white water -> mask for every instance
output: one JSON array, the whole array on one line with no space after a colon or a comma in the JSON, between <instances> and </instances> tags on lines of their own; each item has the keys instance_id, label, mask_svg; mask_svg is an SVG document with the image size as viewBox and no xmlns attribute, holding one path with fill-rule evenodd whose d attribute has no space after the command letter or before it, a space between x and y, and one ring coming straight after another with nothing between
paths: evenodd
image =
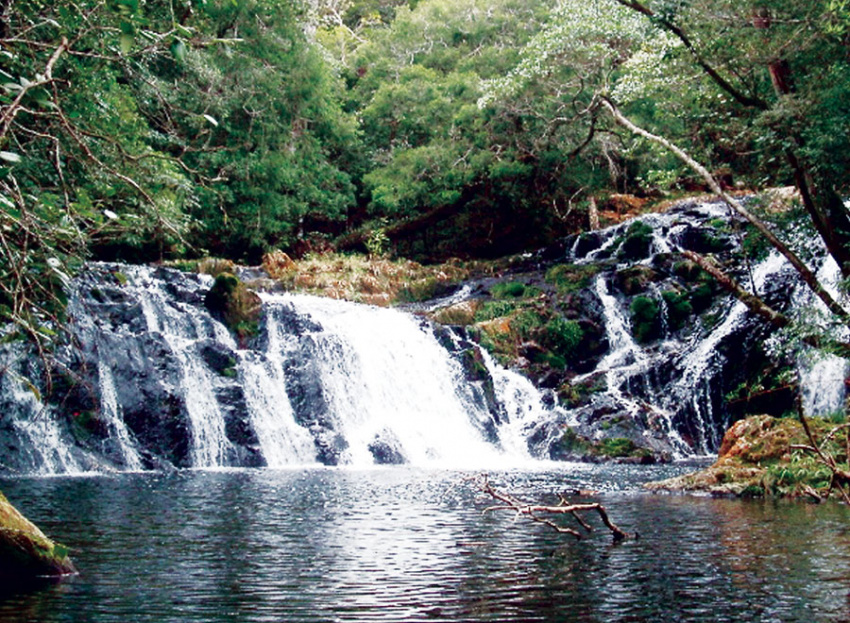
<instances>
[{"instance_id":1,"label":"white water","mask_svg":"<svg viewBox=\"0 0 850 623\"><path fill-rule=\"evenodd\" d=\"M111 437L117 442L126 469L131 471L142 470L142 461L122 417L121 409L118 403L112 372L110 368L101 358L98 363L98 374L99 378L101 403L100 407L101 415L106 421L112 433Z\"/></svg>"},{"instance_id":2,"label":"white water","mask_svg":"<svg viewBox=\"0 0 850 623\"><path fill-rule=\"evenodd\" d=\"M615 297L609 293L604 273L596 277L594 288L604 309L605 329L609 344L609 351L593 372L576 378L578 382L594 373L605 372L608 394L623 400L622 386L626 381L648 369L648 357L641 347L634 340L629 322Z\"/></svg>"},{"instance_id":3,"label":"white water","mask_svg":"<svg viewBox=\"0 0 850 623\"><path fill-rule=\"evenodd\" d=\"M576 421L567 411L556 405L551 407L546 405L540 392L529 379L496 363L487 351L482 349L481 353L488 371L493 379L496 395L506 414L506 421L499 425L500 440L507 453L514 456L531 458L526 440L529 434L538 426L546 424L556 418L560 419L564 425L577 425Z\"/></svg>"},{"instance_id":4,"label":"white water","mask_svg":"<svg viewBox=\"0 0 850 623\"><path fill-rule=\"evenodd\" d=\"M231 444L226 435L224 417L214 394L214 383L211 370L204 365L195 348L198 337L210 337L235 346L226 329L192 306L173 301L160 282L149 278L149 269L142 267L128 267L129 285L139 298L149 331L161 333L179 363L181 376L179 385L185 400L185 406L191 422L191 436L192 440L191 461L194 467L204 468L225 466Z\"/></svg>"},{"instance_id":5,"label":"white water","mask_svg":"<svg viewBox=\"0 0 850 623\"><path fill-rule=\"evenodd\" d=\"M348 443L343 460L352 465L370 465L374 462L369 446L379 439L395 444L407 462L416 465L442 465L478 467L528 459L527 452L517 451L522 444L516 440L504 440L502 451L486 441L473 421L486 422L491 417L476 401L468 384L462 381L462 370L437 341L430 329L416 318L395 310L377 308L304 295L287 295L281 298L320 324L324 330L310 335L316 344L316 363L321 375L322 386L338 431Z\"/></svg>"},{"instance_id":6,"label":"white water","mask_svg":"<svg viewBox=\"0 0 850 623\"><path fill-rule=\"evenodd\" d=\"M714 423L712 410L711 391L707 381L711 376L708 372L712 367L718 365L718 345L727 338L744 323L749 309L743 302L735 301L726 314L722 323L716 327L704 338L689 349L679 365L682 371L670 397L674 400L681 400L684 396L690 400L693 410L694 424L701 433L698 450L705 454L709 452L706 442L710 440L716 448L719 444L720 432ZM751 281L759 291L769 279L774 277L781 271L790 267L785 259L776 252L772 252L768 257L757 265L753 271Z\"/></svg>"},{"instance_id":7,"label":"white water","mask_svg":"<svg viewBox=\"0 0 850 623\"><path fill-rule=\"evenodd\" d=\"M63 435L53 414L48 411L39 398L30 388L26 387L22 378L6 367L4 362L3 372L0 376L0 390L11 398L25 417L13 418L12 424L24 441L23 450L29 454L29 463L33 466L34 472L39 474L80 473L84 470L70 451L70 447Z\"/></svg>"},{"instance_id":8,"label":"white water","mask_svg":"<svg viewBox=\"0 0 850 623\"><path fill-rule=\"evenodd\" d=\"M286 466L312 464L316 462L316 449L309 431L297 424L286 390L286 381L283 368L287 337L282 331L275 314L268 311L264 316L268 340L267 348L263 354L250 351L239 351L239 378L244 391L253 426L259 440L262 453L269 467L277 468ZM265 294L263 302L268 306L274 305L273 299Z\"/></svg>"},{"instance_id":9,"label":"white water","mask_svg":"<svg viewBox=\"0 0 850 623\"><path fill-rule=\"evenodd\" d=\"M797 361L804 413L811 416L829 415L845 411L846 395L845 381L850 375L850 362L846 359L829 354L818 353L806 347L800 354ZM824 303L819 299L805 286L800 285L794 295L793 299L796 308L807 310L808 324L814 324L823 329L829 314ZM840 270L834 259L829 255L817 273L818 280L835 299L847 307L847 296L838 290L837 285L841 279ZM850 332L845 326L838 330L838 337L846 340L850 336Z\"/></svg>"}]
</instances>

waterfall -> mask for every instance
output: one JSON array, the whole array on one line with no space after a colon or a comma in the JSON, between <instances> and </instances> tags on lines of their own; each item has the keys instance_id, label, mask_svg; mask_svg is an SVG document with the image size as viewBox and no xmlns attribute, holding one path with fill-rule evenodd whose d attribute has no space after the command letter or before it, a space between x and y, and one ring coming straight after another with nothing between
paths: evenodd
<instances>
[{"instance_id":1,"label":"waterfall","mask_svg":"<svg viewBox=\"0 0 850 623\"><path fill-rule=\"evenodd\" d=\"M17 465L11 468L14 473L22 471L39 474L78 473L85 471L71 450L71 446L62 430L48 408L23 378L15 370L15 364L12 354L4 349L2 366L3 372L0 376L0 393L6 413L14 409L20 414L11 422L14 433L14 448L8 448L0 460L0 465L8 468L7 463L11 449L18 449L21 454Z\"/></svg>"},{"instance_id":2,"label":"waterfall","mask_svg":"<svg viewBox=\"0 0 850 623\"><path fill-rule=\"evenodd\" d=\"M568 426L577 437L594 442L625 438L664 456L713 453L733 416L725 397L762 374L773 329L752 316L744 305L709 287L676 254L679 248L717 254L739 281L752 284L785 314L798 307L815 321L818 303L799 287L785 260L772 253L746 278L730 227L713 228L728 211L718 204L694 204L664 213L640 217L646 227L617 226L588 233L536 257L524 256L514 270L537 270L526 282L540 293L527 303L537 311L549 296L545 319L559 314L580 328L583 352L559 353L560 365L535 356L550 347L540 330L518 347L517 370L507 370L473 342L476 329L440 327L413 313L291 293L264 292L257 334L239 341L204 305L213 278L165 268L92 262L74 281L68 298L69 342L57 349L56 390L46 401L22 379L41 379L36 356L19 355L29 369L5 363L0 378L0 473L67 473L118 470L336 465L359 467L381 464L470 467L522 465L532 460L575 457L561 445ZM801 353L798 361L805 408L811 414L831 413L843 407L847 360ZM424 315L481 296L497 278L482 277L447 296L409 308ZM658 319L635 316L653 329L636 340L630 325L637 296L657 301ZM548 280L548 268L559 262L578 275L567 296ZM827 261L818 275L822 281L837 280L837 269ZM519 373L527 371L544 390Z\"/></svg>"},{"instance_id":3,"label":"waterfall","mask_svg":"<svg viewBox=\"0 0 850 623\"><path fill-rule=\"evenodd\" d=\"M178 362L180 370L178 385L182 391L186 409L191 422L191 462L194 467L205 468L226 466L231 444L225 432L224 417L214 393L214 379L209 367L204 365L197 351L198 340L202 337L223 341L230 347L234 346L233 339L222 325L212 320L206 312L174 300L162 281L151 278L148 270L143 267L133 267L127 272L131 282L124 288L132 288L137 296L143 311L148 331L162 336Z\"/></svg>"},{"instance_id":4,"label":"waterfall","mask_svg":"<svg viewBox=\"0 0 850 623\"><path fill-rule=\"evenodd\" d=\"M844 412L846 396L845 381L850 374L850 364L848 360L828 353L818 353L809 348L804 348L798 357L798 369L804 412L811 416L822 416ZM800 285L794 295L796 309L807 310L808 323L824 328L827 324L828 314L824 303L807 288ZM818 279L835 299L841 302L847 307L847 296L837 287L841 279L840 270L834 259L829 255L819 269L817 275ZM837 331L839 337L845 340L850 336L850 330L841 326Z\"/></svg>"},{"instance_id":5,"label":"waterfall","mask_svg":"<svg viewBox=\"0 0 850 623\"><path fill-rule=\"evenodd\" d=\"M101 412L107 421L112 433L112 437L117 444L120 455L126 469L133 471L142 469L142 461L122 417L120 406L118 402L112 372L107 363L101 359L98 363L98 374L100 383L101 405Z\"/></svg>"},{"instance_id":6,"label":"waterfall","mask_svg":"<svg viewBox=\"0 0 850 623\"><path fill-rule=\"evenodd\" d=\"M0 461L0 470L36 473L154 469L171 466L206 469L245 466L285 467L324 464L364 467L379 463L478 468L524 464L534 457L528 438L553 419L552 404L527 380L486 358L481 378L470 378L459 356L442 344L429 321L405 312L303 295L264 293L261 327L251 342L238 345L224 325L210 315L202 302L212 279L161 268L92 263L78 281L69 304L78 379L58 405L47 404L7 373L2 377L0 399L10 404L12 435L0 426L0 444L23 448L9 465ZM473 344L463 346L483 357Z\"/></svg>"},{"instance_id":7,"label":"waterfall","mask_svg":"<svg viewBox=\"0 0 850 623\"><path fill-rule=\"evenodd\" d=\"M501 451L484 439L480 424L489 422L491 416L476 400L470 384L464 382L461 367L437 341L430 327L414 317L395 310L378 308L304 295L286 295L268 299L271 303L290 304L298 313L307 315L322 328L307 335L313 346L311 353L329 409L333 429L343 437L347 446L342 453L342 462L355 465L374 464L376 452L389 452L399 461L415 464L443 464L473 466L496 464L498 459L511 461L505 454L505 447L517 448L523 443L504 443ZM527 451L520 450L513 458L527 458Z\"/></svg>"}]
</instances>

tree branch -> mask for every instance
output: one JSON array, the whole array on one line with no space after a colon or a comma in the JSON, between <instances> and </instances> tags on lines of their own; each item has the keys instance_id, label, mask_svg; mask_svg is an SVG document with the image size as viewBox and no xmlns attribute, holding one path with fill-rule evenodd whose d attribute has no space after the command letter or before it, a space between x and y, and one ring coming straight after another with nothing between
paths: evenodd
<instances>
[{"instance_id":1,"label":"tree branch","mask_svg":"<svg viewBox=\"0 0 850 623\"><path fill-rule=\"evenodd\" d=\"M492 506L484 509L483 513L499 510L511 510L515 512L517 517L525 516L533 521L545 524L560 533L569 534L580 540L581 533L571 528L560 525L539 514L554 515L572 515L585 530L592 531L591 526L577 513L587 511L593 511L598 513L603 523L611 532L615 543L629 538L638 538L637 534L631 535L621 529L611 521L604 506L598 503L571 504L562 495L559 504L554 506L533 504L525 502L509 494L499 491L492 486L487 474L481 474L469 479L474 481L478 489L502 503L501 505Z\"/></svg>"},{"instance_id":2,"label":"tree branch","mask_svg":"<svg viewBox=\"0 0 850 623\"><path fill-rule=\"evenodd\" d=\"M651 133L629 121L609 98L603 96L600 101L612 114L616 122L632 132L665 147L702 177L713 192L724 200L729 206L753 225L770 243L777 251L785 257L798 273L804 282L826 306L829 311L840 319L846 325L850 326L850 315L819 282L816 276L796 254L770 230L764 222L745 208L742 203L721 188L719 184L707 169L680 148L665 138Z\"/></svg>"},{"instance_id":3,"label":"tree branch","mask_svg":"<svg viewBox=\"0 0 850 623\"><path fill-rule=\"evenodd\" d=\"M46 64L44 74L35 81L23 85L14 99L6 108L0 116L0 142L1 144L9 130L10 126L21 109L21 103L27 92L34 88L43 86L53 81L52 72L53 68L60 57L68 48L68 39L64 36L59 45L55 50Z\"/></svg>"},{"instance_id":4,"label":"tree branch","mask_svg":"<svg viewBox=\"0 0 850 623\"><path fill-rule=\"evenodd\" d=\"M659 16L647 6L636 0L616 0L620 5L642 14L678 38L689 52L693 55L696 62L717 85L739 103L744 106L765 110L769 107L765 101L757 97L748 96L740 91L720 75L718 71L703 58L696 49L693 43L684 30L669 20Z\"/></svg>"}]
</instances>

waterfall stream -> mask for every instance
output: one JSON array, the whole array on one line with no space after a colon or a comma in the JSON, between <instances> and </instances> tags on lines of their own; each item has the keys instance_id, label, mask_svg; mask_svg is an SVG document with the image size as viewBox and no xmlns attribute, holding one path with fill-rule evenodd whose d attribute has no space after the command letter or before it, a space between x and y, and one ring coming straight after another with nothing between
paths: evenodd
<instances>
[{"instance_id":1,"label":"waterfall stream","mask_svg":"<svg viewBox=\"0 0 850 623\"><path fill-rule=\"evenodd\" d=\"M331 465L359 467L383 464L466 467L526 465L530 461L570 458L559 445L567 428L592 441L627 436L662 454L677 457L714 452L731 417L724 397L757 368L747 353L770 347L771 333L738 302L717 296L684 322L676 303L697 286L678 278L671 256L675 249L710 243L712 249L735 249L731 237L708 226L727 214L718 204L698 204L678 211L641 217L647 237L643 252L625 251L631 225L624 223L563 245L566 263L599 266L581 295L590 316L582 322L598 326L604 350L579 372L563 371L561 385L542 390L523 375L502 366L460 329L442 328L413 313L297 294L263 292L260 331L249 340L238 342L203 304L213 278L164 268L92 263L75 281L69 299L69 325L75 346L58 351L60 400L44 400L31 380L38 377L36 361L10 345L0 346L0 472L53 474L89 471ZM834 412L843 406L847 360L803 354L797 361L806 410L813 414ZM794 309L813 309L818 305L796 283L785 261L773 253L739 277ZM658 309L656 338L637 340L630 303L639 295ZM478 297L479 285L465 285L452 294L416 307L421 314ZM571 408L559 404L564 390L581 400ZM837 271L827 261L819 274L827 282Z\"/></svg>"}]
</instances>

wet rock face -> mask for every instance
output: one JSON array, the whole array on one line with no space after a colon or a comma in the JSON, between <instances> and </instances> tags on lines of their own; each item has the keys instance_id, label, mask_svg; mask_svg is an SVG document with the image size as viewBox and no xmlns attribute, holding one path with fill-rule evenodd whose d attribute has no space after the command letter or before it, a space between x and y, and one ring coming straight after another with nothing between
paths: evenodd
<instances>
[{"instance_id":1,"label":"wet rock face","mask_svg":"<svg viewBox=\"0 0 850 623\"><path fill-rule=\"evenodd\" d=\"M446 303L445 321L465 325L446 327L424 319L411 321L410 333L435 335L442 348L397 348L397 335L380 326L373 336L390 336L380 353L438 353L426 368L450 370L427 396L458 396L474 438L504 448L504 434L518 434L532 456L559 459L584 457L644 460L646 450L658 459L717 450L723 429L746 412L728 405L781 405L781 401L758 402L743 389L778 378L787 363L768 356L765 344L773 332L722 293L679 249L690 248L711 252L740 283L755 283L770 304L783 310L793 303L794 275L771 260L745 262L716 207L692 206L568 239L538 254L525 256L504 277L485 277ZM295 298L265 294L247 302L265 301L255 331L243 339L208 312L211 278L164 269L93 263L76 281L69 303L70 342L57 350L49 396L38 356L17 357L13 374L0 375L0 473L55 472L91 469L162 469L203 466L260 466L274 463L267 449L285 447L303 463L343 464L354 456L386 465L404 462L415 453L398 440L422 439L392 432L391 417L369 429L369 436L346 435L377 403L388 404L391 388L349 400L361 388L355 344L362 331L337 321L351 311L295 305ZM512 354L514 367L536 383L534 397L516 384L477 343L486 337ZM429 403L415 392L419 386L404 385L416 404ZM379 377L395 379L394 361ZM0 345L0 357L11 352ZM417 378L419 368L405 374Z\"/></svg>"},{"instance_id":2,"label":"wet rock face","mask_svg":"<svg viewBox=\"0 0 850 623\"><path fill-rule=\"evenodd\" d=\"M376 464L395 465L404 464L406 461L398 441L391 431L383 431L381 434L377 435L372 443L370 443L368 448L375 460Z\"/></svg>"},{"instance_id":3,"label":"wet rock face","mask_svg":"<svg viewBox=\"0 0 850 623\"><path fill-rule=\"evenodd\" d=\"M791 268L769 256L749 259L738 245L743 225L730 223L728 210L720 204L684 204L663 214L649 214L607 229L584 233L541 251L515 271L488 285L490 291L521 284L537 293L534 298L511 306L495 296L476 301L483 310L505 306L504 315L474 325L469 334L485 336L481 344L488 344L541 387L553 389L571 416L571 430L591 447L607 440L624 440L661 458L714 452L727 425L746 411L730 404L730 397L750 386L779 386L782 371L790 365L780 357L768 356L765 344L774 331L719 289L715 281L681 253L683 249L713 255L730 275L748 286L755 284L760 295L777 310L788 310L798 282ZM542 425L530 435L530 444L539 446L549 439L548 454L554 458L576 458L590 451L575 444L565 450L561 438ZM569 328L578 341L547 342L545 331L554 326ZM522 336L520 321L534 315L547 327L528 330L535 339ZM737 404L756 404L779 416L780 401L753 401L745 396Z\"/></svg>"}]
</instances>

